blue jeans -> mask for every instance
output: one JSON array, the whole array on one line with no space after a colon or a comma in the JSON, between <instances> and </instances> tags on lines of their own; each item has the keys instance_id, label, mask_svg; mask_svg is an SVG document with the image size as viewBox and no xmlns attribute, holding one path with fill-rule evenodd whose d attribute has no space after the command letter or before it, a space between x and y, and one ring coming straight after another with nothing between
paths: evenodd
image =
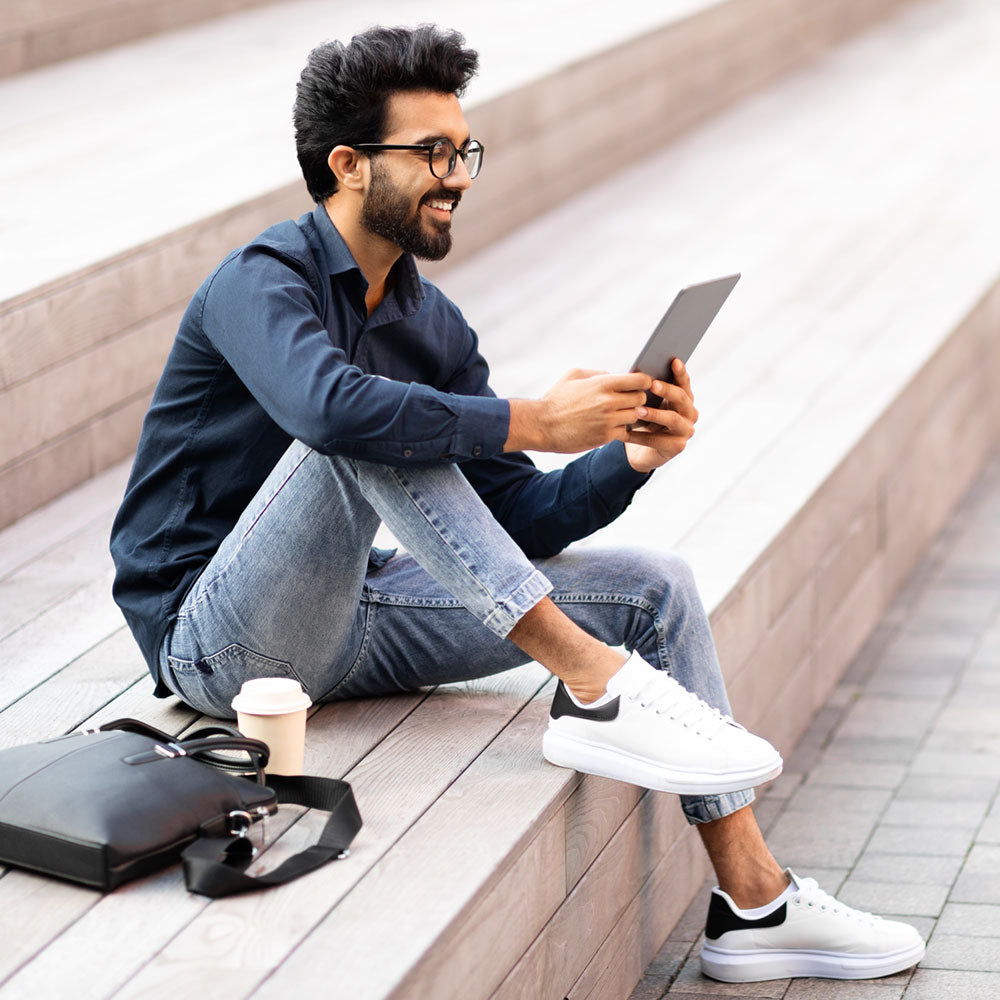
<instances>
[{"instance_id":1,"label":"blue jeans","mask_svg":"<svg viewBox=\"0 0 1000 1000\"><path fill-rule=\"evenodd\" d=\"M187 594L161 651L162 678L179 697L202 713L232 718L231 702L246 679L281 675L298 680L314 702L389 694L493 674L527 662L529 657L505 637L518 620L546 594L586 631L612 646L624 645L725 713L729 706L710 631L690 570L679 557L636 550L570 550L550 559L531 562L503 530L455 465L403 469L318 453L297 442L291 446ZM737 810L753 800L752 791L715 796L681 797L689 821L706 822ZM369 547L382 520L408 550L377 569L368 567Z\"/></svg>"}]
</instances>

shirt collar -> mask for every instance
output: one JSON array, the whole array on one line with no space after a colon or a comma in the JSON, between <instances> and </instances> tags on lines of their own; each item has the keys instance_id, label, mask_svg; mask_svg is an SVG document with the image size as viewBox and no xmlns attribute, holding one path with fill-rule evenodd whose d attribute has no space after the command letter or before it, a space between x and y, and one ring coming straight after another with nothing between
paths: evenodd
<instances>
[{"instance_id":1,"label":"shirt collar","mask_svg":"<svg viewBox=\"0 0 1000 1000\"><path fill-rule=\"evenodd\" d=\"M327 259L329 274L333 276L356 270L363 288L367 289L367 282L342 236L330 219L323 204L318 204L313 212L313 217ZM393 282L393 295L402 316L410 316L418 311L425 296L422 280L417 269L415 260L411 254L403 253L392 268Z\"/></svg>"}]
</instances>

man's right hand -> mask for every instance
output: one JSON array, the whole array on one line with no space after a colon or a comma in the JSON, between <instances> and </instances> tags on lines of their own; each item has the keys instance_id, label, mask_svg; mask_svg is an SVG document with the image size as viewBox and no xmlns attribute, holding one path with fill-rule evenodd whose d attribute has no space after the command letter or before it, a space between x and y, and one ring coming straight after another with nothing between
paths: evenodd
<instances>
[{"instance_id":1,"label":"man's right hand","mask_svg":"<svg viewBox=\"0 0 1000 1000\"><path fill-rule=\"evenodd\" d=\"M643 373L613 374L589 370L574 369L566 373L540 400L510 399L510 428L504 451L534 450L547 452L574 453L596 448L613 440L626 440L630 426L638 422L637 408L645 404L646 394L653 381Z\"/></svg>"}]
</instances>

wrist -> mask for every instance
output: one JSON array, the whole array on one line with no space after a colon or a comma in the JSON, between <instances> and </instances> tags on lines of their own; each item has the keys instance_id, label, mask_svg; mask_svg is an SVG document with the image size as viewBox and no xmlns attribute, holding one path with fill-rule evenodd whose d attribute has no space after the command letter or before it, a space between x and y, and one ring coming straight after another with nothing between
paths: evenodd
<instances>
[{"instance_id":1,"label":"wrist","mask_svg":"<svg viewBox=\"0 0 1000 1000\"><path fill-rule=\"evenodd\" d=\"M659 460L651 460L649 453L652 449L629 442L624 443L626 459L630 467L636 472L642 474L647 474L652 472L663 465L666 460L659 456Z\"/></svg>"},{"instance_id":2,"label":"wrist","mask_svg":"<svg viewBox=\"0 0 1000 1000\"><path fill-rule=\"evenodd\" d=\"M545 435L543 431L543 404L541 400L519 399L509 399L510 415L508 436L504 446L504 452L531 450L545 450Z\"/></svg>"}]
</instances>

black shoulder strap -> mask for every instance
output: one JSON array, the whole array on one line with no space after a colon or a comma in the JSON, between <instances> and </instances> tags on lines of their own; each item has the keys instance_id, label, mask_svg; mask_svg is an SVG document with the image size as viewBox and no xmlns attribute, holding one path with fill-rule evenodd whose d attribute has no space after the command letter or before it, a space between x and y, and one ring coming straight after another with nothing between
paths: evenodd
<instances>
[{"instance_id":1,"label":"black shoulder strap","mask_svg":"<svg viewBox=\"0 0 1000 1000\"><path fill-rule=\"evenodd\" d=\"M253 854L249 840L243 836L200 838L183 850L182 859L187 888L193 892L215 898L284 884L320 867L335 858L345 856L362 823L351 786L344 781L310 776L272 776L267 777L267 785L277 793L279 802L303 805L329 812L330 816L316 844L286 860L276 869L258 876L250 876L245 873Z\"/></svg>"}]
</instances>

